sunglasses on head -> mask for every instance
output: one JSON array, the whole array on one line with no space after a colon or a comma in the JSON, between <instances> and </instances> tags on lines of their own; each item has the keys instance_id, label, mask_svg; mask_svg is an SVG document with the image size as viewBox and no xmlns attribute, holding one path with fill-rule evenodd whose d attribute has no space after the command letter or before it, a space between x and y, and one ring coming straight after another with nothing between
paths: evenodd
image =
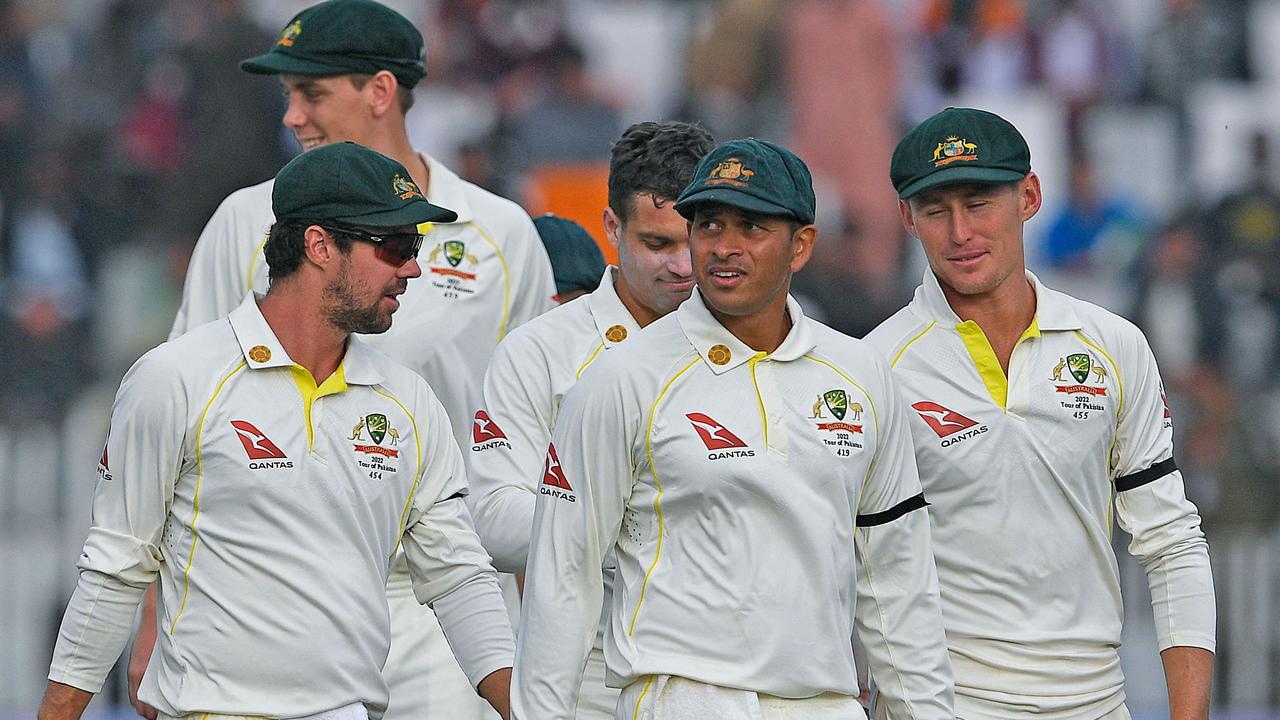
<instances>
[{"instance_id":1,"label":"sunglasses on head","mask_svg":"<svg viewBox=\"0 0 1280 720\"><path fill-rule=\"evenodd\" d=\"M346 234L357 239L373 244L376 258L398 267L417 257L425 237L417 232L408 233L372 232L366 230L348 227L326 227L327 230Z\"/></svg>"}]
</instances>

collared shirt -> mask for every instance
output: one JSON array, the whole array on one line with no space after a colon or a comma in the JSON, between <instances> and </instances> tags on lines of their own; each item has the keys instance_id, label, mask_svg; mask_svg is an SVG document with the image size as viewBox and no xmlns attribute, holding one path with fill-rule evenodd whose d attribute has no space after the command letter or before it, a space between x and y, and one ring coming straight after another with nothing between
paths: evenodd
<instances>
[{"instance_id":1,"label":"collared shirt","mask_svg":"<svg viewBox=\"0 0 1280 720\"><path fill-rule=\"evenodd\" d=\"M466 448L472 412L480 403L483 374L491 353L508 331L554 307L555 288L549 260L530 218L517 205L465 181L437 161L423 154L430 171L427 200L459 214L456 223L421 225L426 237L420 258L424 277L409 283L390 331L361 338L426 378L449 413L456 440ZM267 232L274 221L271 206L272 180L234 192L219 206L200 236L189 264L183 299L170 335L171 339L202 324L227 315L251 291L262 293L268 288L268 269L263 254Z\"/></svg>"},{"instance_id":2,"label":"collared shirt","mask_svg":"<svg viewBox=\"0 0 1280 720\"><path fill-rule=\"evenodd\" d=\"M79 561L80 581L60 631L49 678L96 692L122 649L143 591L158 576L160 632L140 698L168 715L201 712L289 717L317 713L359 702L376 711L387 705L387 690L380 672L389 648L386 582L392 558L403 541L421 603L479 592L471 609L502 632L472 634L455 647L468 675L482 677L511 662L513 649L495 574L472 528L462 497L466 489L461 457L449 434L445 412L421 378L352 338L339 369L317 386L310 373L290 359L250 296L230 315L148 352L131 368L118 391L95 494L92 525Z\"/></svg>"},{"instance_id":3,"label":"collared shirt","mask_svg":"<svg viewBox=\"0 0 1280 720\"><path fill-rule=\"evenodd\" d=\"M557 308L517 329L500 344L485 375L484 403L474 416L467 470L472 493L467 498L478 532L498 571L524 573L538 487L542 480L543 461L564 396L602 352L634 337L641 329L618 296L614 283L614 268L607 268L597 290Z\"/></svg>"},{"instance_id":4,"label":"collared shirt","mask_svg":"<svg viewBox=\"0 0 1280 720\"><path fill-rule=\"evenodd\" d=\"M1129 322L1098 307L1044 287L1028 272L1036 297L1035 319L1013 349L1006 376L981 329L972 321L962 322L949 306L933 273L928 271L912 302L866 338L891 364L902 387L924 489L930 501L935 553L957 687L957 714L962 717L1015 718L1032 711L1049 718L1101 717L1124 701L1118 653L1123 612L1117 567L1111 543L1113 496L1120 526L1133 535L1130 551L1148 570L1160 650L1178 644L1214 649L1215 608L1207 549L1195 507L1187 499L1172 456L1172 425L1155 361L1142 333Z\"/></svg>"},{"instance_id":5,"label":"collared shirt","mask_svg":"<svg viewBox=\"0 0 1280 720\"><path fill-rule=\"evenodd\" d=\"M597 360L565 397L548 452L535 516L513 689L513 716L551 720L572 717L581 673L602 599L601 564L609 550L616 551L618 570L604 646L610 686L623 687L645 675L676 675L707 683L787 697L858 693L851 641L856 597L859 629L895 718L951 718L950 683L929 540L904 411L886 365L856 341L806 318L792 299L786 307L794 326L774 353L755 353L715 320L697 292L677 310Z\"/></svg>"}]
</instances>

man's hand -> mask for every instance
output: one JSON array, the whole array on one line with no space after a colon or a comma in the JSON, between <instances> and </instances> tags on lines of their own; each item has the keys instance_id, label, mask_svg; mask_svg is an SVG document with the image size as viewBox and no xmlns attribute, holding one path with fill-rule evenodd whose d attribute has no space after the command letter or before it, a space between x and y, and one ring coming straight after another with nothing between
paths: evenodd
<instances>
[{"instance_id":1,"label":"man's hand","mask_svg":"<svg viewBox=\"0 0 1280 720\"><path fill-rule=\"evenodd\" d=\"M1167 685L1171 720L1208 720L1214 653L1198 647L1176 646L1165 649L1161 654Z\"/></svg>"},{"instance_id":2,"label":"man's hand","mask_svg":"<svg viewBox=\"0 0 1280 720\"><path fill-rule=\"evenodd\" d=\"M512 673L512 669L508 667L495 671L484 678L477 687L478 694L486 700L504 720L510 720L510 689Z\"/></svg>"},{"instance_id":3,"label":"man's hand","mask_svg":"<svg viewBox=\"0 0 1280 720\"><path fill-rule=\"evenodd\" d=\"M156 588L153 583L147 590L144 598L140 623L134 640L127 673L130 701L139 716L148 720L157 720L157 709L138 700L138 692L142 678L148 666L156 638Z\"/></svg>"},{"instance_id":4,"label":"man's hand","mask_svg":"<svg viewBox=\"0 0 1280 720\"><path fill-rule=\"evenodd\" d=\"M37 714L37 720L79 720L92 697L92 693L61 683L49 681L45 695Z\"/></svg>"}]
</instances>

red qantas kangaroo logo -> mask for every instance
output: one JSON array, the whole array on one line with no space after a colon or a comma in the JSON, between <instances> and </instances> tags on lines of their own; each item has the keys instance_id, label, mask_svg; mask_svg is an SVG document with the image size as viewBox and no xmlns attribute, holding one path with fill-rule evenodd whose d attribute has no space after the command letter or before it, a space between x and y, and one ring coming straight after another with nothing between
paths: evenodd
<instances>
[{"instance_id":1,"label":"red qantas kangaroo logo","mask_svg":"<svg viewBox=\"0 0 1280 720\"><path fill-rule=\"evenodd\" d=\"M746 444L719 422L702 413L688 413L686 415L708 450L713 451L734 448L747 448Z\"/></svg>"},{"instance_id":2,"label":"red qantas kangaroo logo","mask_svg":"<svg viewBox=\"0 0 1280 720\"><path fill-rule=\"evenodd\" d=\"M553 444L550 444L548 450L545 463L544 485L548 485L572 492L572 488L565 477L562 470L560 462Z\"/></svg>"},{"instance_id":3,"label":"red qantas kangaroo logo","mask_svg":"<svg viewBox=\"0 0 1280 720\"><path fill-rule=\"evenodd\" d=\"M475 415L473 422L473 444L479 444L497 439L506 439L505 435L498 425L492 421L486 410L478 410Z\"/></svg>"},{"instance_id":4,"label":"red qantas kangaroo logo","mask_svg":"<svg viewBox=\"0 0 1280 720\"><path fill-rule=\"evenodd\" d=\"M288 457L276 445L251 423L241 420L231 420L230 422L234 429L250 460L285 459Z\"/></svg>"},{"instance_id":5,"label":"red qantas kangaroo logo","mask_svg":"<svg viewBox=\"0 0 1280 720\"><path fill-rule=\"evenodd\" d=\"M974 426L978 422L936 403L925 401L913 403L912 407L940 438L944 438L950 435Z\"/></svg>"}]
</instances>

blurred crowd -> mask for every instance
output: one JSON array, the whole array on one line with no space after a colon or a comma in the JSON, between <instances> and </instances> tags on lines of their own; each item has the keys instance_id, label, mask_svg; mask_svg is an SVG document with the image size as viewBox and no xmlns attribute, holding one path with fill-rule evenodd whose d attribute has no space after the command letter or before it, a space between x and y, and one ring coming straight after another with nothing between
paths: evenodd
<instances>
[{"instance_id":1,"label":"blurred crowd","mask_svg":"<svg viewBox=\"0 0 1280 720\"><path fill-rule=\"evenodd\" d=\"M1026 131L1045 187L1046 207L1028 229L1029 265L1049 284L1103 305L1139 323L1155 351L1175 420L1177 459L1211 538L1225 530L1276 534L1280 499L1280 129L1275 122L1280 104L1279 0L387 0L424 30L429 71L407 120L414 144L480 185L517 200L534 214L549 210L577 219L598 236L610 144L630 122L659 119L699 120L720 140L751 135L782 141L810 163L818 190L819 250L794 287L817 318L859 337L906 302L925 268L914 241L904 235L888 177L889 155L901 131L948 104L974 104L998 111ZM179 300L187 259L205 222L228 192L270 178L300 148L279 122L285 107L277 80L239 72L238 61L268 49L286 20L313 0L0 0L0 354L8 374L0 392L0 431L61 424L86 395L109 396L133 359L165 338ZM0 498L13 498L28 474L11 465ZM101 436L63 435L96 448Z\"/></svg>"}]
</instances>

